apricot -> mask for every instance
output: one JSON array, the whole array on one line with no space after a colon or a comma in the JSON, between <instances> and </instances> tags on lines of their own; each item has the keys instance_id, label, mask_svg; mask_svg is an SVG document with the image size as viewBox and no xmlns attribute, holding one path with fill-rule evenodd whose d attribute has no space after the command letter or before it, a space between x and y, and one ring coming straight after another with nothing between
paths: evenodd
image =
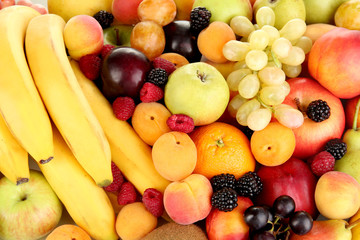
<instances>
[{"instance_id":1,"label":"apricot","mask_svg":"<svg viewBox=\"0 0 360 240\"><path fill-rule=\"evenodd\" d=\"M321 23L313 23L315 24L311 24L307 25L306 30L304 34L304 36L309 37L312 41L313 43L320 37L324 34L333 29L337 27L336 26L331 24Z\"/></svg>"},{"instance_id":2,"label":"apricot","mask_svg":"<svg viewBox=\"0 0 360 240\"><path fill-rule=\"evenodd\" d=\"M191 224L206 218L209 214L212 208L211 201L211 197L213 192L211 184L209 179L204 176L200 174L192 174L184 179L180 181L175 181L169 184L165 189L163 198L164 206L166 212L173 221L179 224Z\"/></svg>"},{"instance_id":3,"label":"apricot","mask_svg":"<svg viewBox=\"0 0 360 240\"><path fill-rule=\"evenodd\" d=\"M69 54L73 59L78 60L83 56L90 54L99 54L103 46L103 31L101 26L98 21L94 18L88 15L76 15L70 19L66 24L64 30L64 39L65 45L68 50Z\"/></svg>"},{"instance_id":4,"label":"apricot","mask_svg":"<svg viewBox=\"0 0 360 240\"><path fill-rule=\"evenodd\" d=\"M137 11L138 9L138 15L141 21L153 21L159 24L159 25L164 26L168 24L174 20L177 12L176 5L174 1L175 0L143 0L139 5Z\"/></svg>"},{"instance_id":5,"label":"apricot","mask_svg":"<svg viewBox=\"0 0 360 240\"><path fill-rule=\"evenodd\" d=\"M183 56L177 53L171 52L167 52L169 53L164 53L159 56L160 57L167 60L171 62L175 65L176 68L178 68L185 65L189 63L189 61Z\"/></svg>"},{"instance_id":6,"label":"apricot","mask_svg":"<svg viewBox=\"0 0 360 240\"><path fill-rule=\"evenodd\" d=\"M195 144L189 136L188 134L182 132L172 131L164 134L160 136L154 144L152 150L152 156L155 168L159 173L162 176L166 179L172 181L178 181L187 177L194 171L196 165L197 157L197 150Z\"/></svg>"},{"instance_id":7,"label":"apricot","mask_svg":"<svg viewBox=\"0 0 360 240\"><path fill-rule=\"evenodd\" d=\"M197 42L200 53L209 60L216 63L223 63L228 61L223 54L223 48L226 43L231 40L235 40L236 38L235 34L232 29L229 25L223 22L217 21L213 21L215 22L210 23L208 27L204 29L199 33Z\"/></svg>"},{"instance_id":8,"label":"apricot","mask_svg":"<svg viewBox=\"0 0 360 240\"><path fill-rule=\"evenodd\" d=\"M163 134L171 131L166 122L171 115L170 111L162 104L157 102L151 102L147 103L143 102L138 104L135 108L132 118L132 125L135 131L143 141L152 146L159 137Z\"/></svg>"},{"instance_id":9,"label":"apricot","mask_svg":"<svg viewBox=\"0 0 360 240\"><path fill-rule=\"evenodd\" d=\"M55 240L64 239L75 240L91 240L91 238L86 231L79 227L75 225L69 224L65 224L57 227L46 237L46 240Z\"/></svg>"},{"instance_id":10,"label":"apricot","mask_svg":"<svg viewBox=\"0 0 360 240\"><path fill-rule=\"evenodd\" d=\"M137 240L142 238L156 228L157 224L157 218L146 209L145 205L141 202L134 202L124 206L120 211L117 216L115 225L116 231L119 236L122 240Z\"/></svg>"}]
</instances>

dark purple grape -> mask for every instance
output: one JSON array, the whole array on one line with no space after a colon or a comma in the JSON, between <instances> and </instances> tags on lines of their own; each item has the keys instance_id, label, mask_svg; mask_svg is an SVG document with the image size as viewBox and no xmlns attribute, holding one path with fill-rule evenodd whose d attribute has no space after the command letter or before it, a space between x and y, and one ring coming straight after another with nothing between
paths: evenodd
<instances>
[{"instance_id":1,"label":"dark purple grape","mask_svg":"<svg viewBox=\"0 0 360 240\"><path fill-rule=\"evenodd\" d=\"M313 219L310 214L305 211L297 211L291 216L290 217L289 221L289 225L294 233L298 235L303 235L307 233L312 229L313 223Z\"/></svg>"},{"instance_id":2,"label":"dark purple grape","mask_svg":"<svg viewBox=\"0 0 360 240\"><path fill-rule=\"evenodd\" d=\"M253 237L252 236L252 240L276 240L276 238L272 233L265 231L263 232L255 233Z\"/></svg>"},{"instance_id":3,"label":"dark purple grape","mask_svg":"<svg viewBox=\"0 0 360 240\"><path fill-rule=\"evenodd\" d=\"M282 218L287 218L291 216L294 213L295 209L295 202L292 197L291 197L287 195L284 195L280 196L276 199L275 200L273 204L273 212L274 212L276 216L278 216Z\"/></svg>"},{"instance_id":4,"label":"dark purple grape","mask_svg":"<svg viewBox=\"0 0 360 240\"><path fill-rule=\"evenodd\" d=\"M252 206L248 208L247 208L244 213L244 219L248 226L253 230L259 230L265 227L267 223L269 217L269 213L268 210L263 207L259 206Z\"/></svg>"}]
</instances>

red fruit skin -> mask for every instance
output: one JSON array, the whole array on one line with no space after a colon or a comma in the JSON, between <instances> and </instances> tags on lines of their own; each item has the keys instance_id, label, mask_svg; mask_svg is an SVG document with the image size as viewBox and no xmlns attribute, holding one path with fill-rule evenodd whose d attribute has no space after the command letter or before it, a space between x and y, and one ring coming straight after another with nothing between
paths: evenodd
<instances>
[{"instance_id":1,"label":"red fruit skin","mask_svg":"<svg viewBox=\"0 0 360 240\"><path fill-rule=\"evenodd\" d=\"M114 0L112 4L112 13L114 16L115 20L116 20L120 23L126 24L129 25L135 24L140 21L139 17L138 16L137 9L142 0Z\"/></svg>"},{"instance_id":2,"label":"red fruit skin","mask_svg":"<svg viewBox=\"0 0 360 240\"><path fill-rule=\"evenodd\" d=\"M263 190L254 200L254 204L265 204L271 206L277 197L284 195L289 195L294 199L296 207L295 211L304 210L308 212L315 220L318 215L318 212L316 208L314 196L317 179L307 164L301 160L293 157L281 165L273 167L261 166L257 172L258 176L261 178L263 185Z\"/></svg>"},{"instance_id":3,"label":"red fruit skin","mask_svg":"<svg viewBox=\"0 0 360 240\"><path fill-rule=\"evenodd\" d=\"M317 80L320 84L326 88L336 96L340 98L347 99L354 97L360 94L360 75L358 69L358 64L360 61L360 31L338 27L326 33L316 40L309 54L308 63L308 69L311 76Z\"/></svg>"}]
</instances>

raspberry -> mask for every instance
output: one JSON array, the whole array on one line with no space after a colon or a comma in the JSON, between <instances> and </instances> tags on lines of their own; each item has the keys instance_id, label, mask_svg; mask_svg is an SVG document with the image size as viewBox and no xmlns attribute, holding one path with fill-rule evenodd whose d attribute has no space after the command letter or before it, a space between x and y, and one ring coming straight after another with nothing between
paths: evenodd
<instances>
[{"instance_id":1,"label":"raspberry","mask_svg":"<svg viewBox=\"0 0 360 240\"><path fill-rule=\"evenodd\" d=\"M111 162L111 167L113 178L113 182L109 185L105 187L104 186L104 191L105 190L109 192L117 192L121 189L120 188L124 181L124 178L121 172L114 162Z\"/></svg>"},{"instance_id":2,"label":"raspberry","mask_svg":"<svg viewBox=\"0 0 360 240\"><path fill-rule=\"evenodd\" d=\"M79 65L80 69L85 76L89 79L91 80L95 80L100 76L100 72L102 63L102 59L97 55L93 54L89 54L80 58L79 63Z\"/></svg>"},{"instance_id":3,"label":"raspberry","mask_svg":"<svg viewBox=\"0 0 360 240\"><path fill-rule=\"evenodd\" d=\"M163 196L161 192L153 188L149 188L145 190L143 195L142 197L142 201L144 204L147 210L152 213L155 217L159 217L163 214L164 210L163 200Z\"/></svg>"},{"instance_id":4,"label":"raspberry","mask_svg":"<svg viewBox=\"0 0 360 240\"><path fill-rule=\"evenodd\" d=\"M342 139L338 138L333 138L335 139L330 139L325 145L325 150L332 154L334 156L335 160L339 160L340 159L344 156L347 151L347 145Z\"/></svg>"},{"instance_id":5,"label":"raspberry","mask_svg":"<svg viewBox=\"0 0 360 240\"><path fill-rule=\"evenodd\" d=\"M165 85L168 79L168 75L166 71L164 69L158 68L153 68L149 73L147 76L146 81L154 84L157 86L161 87Z\"/></svg>"},{"instance_id":6,"label":"raspberry","mask_svg":"<svg viewBox=\"0 0 360 240\"><path fill-rule=\"evenodd\" d=\"M128 120L133 114L135 109L135 103L133 99L129 97L117 97L114 101L112 105L114 114L115 114L116 118L117 118L124 121Z\"/></svg>"},{"instance_id":7,"label":"raspberry","mask_svg":"<svg viewBox=\"0 0 360 240\"><path fill-rule=\"evenodd\" d=\"M111 50L115 48L116 47L110 44L105 44L102 48L101 52L100 55L101 53L101 58L104 59L105 59L105 57L109 54Z\"/></svg>"},{"instance_id":8,"label":"raspberry","mask_svg":"<svg viewBox=\"0 0 360 240\"><path fill-rule=\"evenodd\" d=\"M135 188L131 182L124 182L121 186L118 194L117 199L119 205L124 205L135 202L137 199L137 193Z\"/></svg>"},{"instance_id":9,"label":"raspberry","mask_svg":"<svg viewBox=\"0 0 360 240\"><path fill-rule=\"evenodd\" d=\"M143 102L155 102L160 100L163 98L164 94L163 90L159 87L154 84L149 82L145 82L140 91L140 100Z\"/></svg>"},{"instance_id":10,"label":"raspberry","mask_svg":"<svg viewBox=\"0 0 360 240\"><path fill-rule=\"evenodd\" d=\"M211 16L211 12L204 7L197 7L193 9L192 8L190 15L190 29L193 35L196 36L205 28L209 25Z\"/></svg>"},{"instance_id":11,"label":"raspberry","mask_svg":"<svg viewBox=\"0 0 360 240\"><path fill-rule=\"evenodd\" d=\"M325 173L329 171L334 171L335 159L332 154L326 151L322 151L318 153L310 160L310 166L312 171L315 175L319 177Z\"/></svg>"},{"instance_id":12,"label":"raspberry","mask_svg":"<svg viewBox=\"0 0 360 240\"><path fill-rule=\"evenodd\" d=\"M104 10L101 10L96 13L95 13L93 17L97 20L103 29L108 28L112 23L114 19L114 18L113 14Z\"/></svg>"},{"instance_id":13,"label":"raspberry","mask_svg":"<svg viewBox=\"0 0 360 240\"><path fill-rule=\"evenodd\" d=\"M312 101L308 106L306 110L306 113L308 117L312 120L316 122L321 122L329 118L330 116L330 108L327 103L327 102L320 99L318 100Z\"/></svg>"},{"instance_id":14,"label":"raspberry","mask_svg":"<svg viewBox=\"0 0 360 240\"><path fill-rule=\"evenodd\" d=\"M223 173L222 174L216 175L211 178L210 181L214 192L226 187L228 188L235 189L235 185L236 179L234 175L232 174L226 173L228 174Z\"/></svg>"},{"instance_id":15,"label":"raspberry","mask_svg":"<svg viewBox=\"0 0 360 240\"><path fill-rule=\"evenodd\" d=\"M157 57L153 60L152 65L153 63L153 68L159 68L164 69L167 73L169 76L174 70L175 72L176 68L175 64L171 62L166 59L159 57Z\"/></svg>"},{"instance_id":16,"label":"raspberry","mask_svg":"<svg viewBox=\"0 0 360 240\"><path fill-rule=\"evenodd\" d=\"M192 118L186 115L182 114L172 114L167 120L167 124L169 128L173 131L178 131L186 133L189 133L193 131L195 126L194 127L194 122Z\"/></svg>"}]
</instances>

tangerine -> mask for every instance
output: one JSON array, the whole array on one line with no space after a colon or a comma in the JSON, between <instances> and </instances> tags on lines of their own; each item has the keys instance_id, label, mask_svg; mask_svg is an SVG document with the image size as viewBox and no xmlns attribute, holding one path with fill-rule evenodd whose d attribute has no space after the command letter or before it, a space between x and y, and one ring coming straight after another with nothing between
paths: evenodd
<instances>
[{"instance_id":1,"label":"tangerine","mask_svg":"<svg viewBox=\"0 0 360 240\"><path fill-rule=\"evenodd\" d=\"M194 142L197 148L197 157L198 157L194 173L198 173L203 175L210 179L213 176L223 173L228 173L232 174L237 178L249 171L254 171L255 169L256 161L251 152L249 140L241 130L232 125L221 122L215 122L208 125L201 126L195 129L190 135Z\"/></svg>"}]
</instances>

